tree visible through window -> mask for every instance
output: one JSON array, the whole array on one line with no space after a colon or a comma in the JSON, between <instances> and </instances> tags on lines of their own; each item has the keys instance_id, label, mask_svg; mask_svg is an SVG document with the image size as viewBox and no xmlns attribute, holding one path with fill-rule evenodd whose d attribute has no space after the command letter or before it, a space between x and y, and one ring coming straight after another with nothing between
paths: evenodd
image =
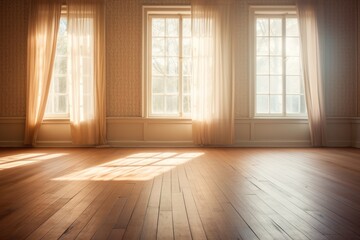
<instances>
[{"instance_id":1,"label":"tree visible through window","mask_svg":"<svg viewBox=\"0 0 360 240\"><path fill-rule=\"evenodd\" d=\"M306 115L306 110L303 81L301 74L299 29L298 24L298 20L295 15L287 14L255 14L255 66L254 70L255 82L255 115L260 116L297 116Z\"/></svg>"}]
</instances>

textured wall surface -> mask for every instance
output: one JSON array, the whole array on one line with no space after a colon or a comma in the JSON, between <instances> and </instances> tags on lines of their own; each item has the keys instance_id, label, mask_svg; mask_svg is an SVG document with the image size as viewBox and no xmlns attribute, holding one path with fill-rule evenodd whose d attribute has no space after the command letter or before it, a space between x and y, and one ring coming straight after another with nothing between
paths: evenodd
<instances>
[{"instance_id":1,"label":"textured wall surface","mask_svg":"<svg viewBox=\"0 0 360 240\"><path fill-rule=\"evenodd\" d=\"M26 90L26 63L27 41L27 24L28 4L28 0L19 0L7 1L1 0L0 5L0 117L20 117L25 116L25 112L26 104L25 100Z\"/></svg>"},{"instance_id":2,"label":"textured wall surface","mask_svg":"<svg viewBox=\"0 0 360 240\"><path fill-rule=\"evenodd\" d=\"M142 5L189 5L191 0L107 0L106 15L107 106L107 116L122 117L136 117L141 116L142 108L142 10ZM356 0L323 0L322 9L324 13L322 34L325 63L325 81L327 116L341 117L356 116L358 99L357 66L357 22ZM25 116L26 76L26 52L28 0L1 0L0 15L0 117L18 117ZM272 4L285 5L293 4L294 0L237 0L237 15L236 32L238 36L236 59L237 63L236 92L236 117L246 118L250 116L250 106L249 51L249 16L248 6L253 5L268 5Z\"/></svg>"}]
</instances>

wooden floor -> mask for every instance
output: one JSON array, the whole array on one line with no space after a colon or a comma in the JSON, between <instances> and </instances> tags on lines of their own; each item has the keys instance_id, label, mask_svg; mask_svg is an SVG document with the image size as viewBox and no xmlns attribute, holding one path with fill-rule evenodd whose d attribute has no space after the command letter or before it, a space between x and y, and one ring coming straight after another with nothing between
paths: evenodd
<instances>
[{"instance_id":1,"label":"wooden floor","mask_svg":"<svg viewBox=\"0 0 360 240\"><path fill-rule=\"evenodd\" d=\"M170 239L360 239L360 149L342 148L332 149L212 148L133 148L129 149L115 148L31 148L27 149L0 149L0 239Z\"/></svg>"}]
</instances>

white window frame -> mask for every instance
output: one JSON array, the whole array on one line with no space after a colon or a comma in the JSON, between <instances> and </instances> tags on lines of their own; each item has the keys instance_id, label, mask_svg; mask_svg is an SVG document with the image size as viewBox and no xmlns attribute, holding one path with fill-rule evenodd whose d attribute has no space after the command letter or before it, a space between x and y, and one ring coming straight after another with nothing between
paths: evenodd
<instances>
[{"instance_id":1,"label":"white window frame","mask_svg":"<svg viewBox=\"0 0 360 240\"><path fill-rule=\"evenodd\" d=\"M180 110L179 115L163 115L151 114L151 98L152 94L151 90L151 69L152 65L151 44L151 33L150 35L151 28L150 24L151 24L150 18L157 16L169 16L169 17L178 15L183 16L191 16L191 10L190 6L143 6L143 16L142 23L143 27L142 52L142 103L142 117L149 118L176 119L189 119L192 117L188 114L183 114L182 103L183 99L182 98L182 70L181 68L182 64L180 64L179 69L179 78L181 79L179 87L179 108ZM179 42L180 62L182 59L181 55L182 53L182 35L179 35Z\"/></svg>"},{"instance_id":2,"label":"white window frame","mask_svg":"<svg viewBox=\"0 0 360 240\"><path fill-rule=\"evenodd\" d=\"M249 11L249 50L250 70L249 68L250 73L249 75L251 80L250 83L250 114L252 118L267 119L307 119L306 102L305 103L305 114L286 114L286 84L283 76L283 90L282 94L283 98L283 110L281 114L257 114L256 111L256 16L263 15L267 17L278 16L284 17L287 15L297 17L297 10L296 6L250 6ZM301 52L300 54L300 62L301 60ZM281 75L284 76L284 71ZM302 80L303 82L303 78L301 75ZM305 91L304 96L305 98Z\"/></svg>"}]
</instances>

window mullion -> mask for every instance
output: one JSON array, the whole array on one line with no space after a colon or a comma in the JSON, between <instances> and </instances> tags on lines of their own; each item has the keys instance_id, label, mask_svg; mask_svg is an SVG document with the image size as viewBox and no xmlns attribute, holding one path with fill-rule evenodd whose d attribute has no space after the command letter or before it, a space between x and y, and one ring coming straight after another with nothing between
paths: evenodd
<instances>
[{"instance_id":1,"label":"window mullion","mask_svg":"<svg viewBox=\"0 0 360 240\"><path fill-rule=\"evenodd\" d=\"M283 116L286 116L286 77L286 38L286 17L284 14L282 17L282 42L283 48L282 54L283 64L282 71L283 69L282 76L283 87L282 91L283 105Z\"/></svg>"},{"instance_id":2,"label":"window mullion","mask_svg":"<svg viewBox=\"0 0 360 240\"><path fill-rule=\"evenodd\" d=\"M182 89L183 81L183 21L183 16L180 15L179 22L179 80L178 95L179 103L178 107L179 109L179 113L180 117L183 117L183 92L182 94L183 87Z\"/></svg>"}]
</instances>

